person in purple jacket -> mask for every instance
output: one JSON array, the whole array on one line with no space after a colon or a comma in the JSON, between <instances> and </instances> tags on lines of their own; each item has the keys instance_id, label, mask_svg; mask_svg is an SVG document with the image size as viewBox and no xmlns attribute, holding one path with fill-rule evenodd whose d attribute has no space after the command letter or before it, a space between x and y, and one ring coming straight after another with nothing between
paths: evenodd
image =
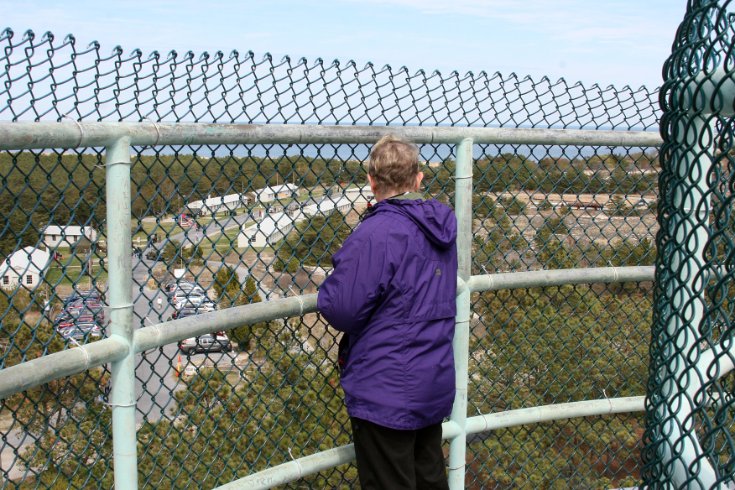
<instances>
[{"instance_id":1,"label":"person in purple jacket","mask_svg":"<svg viewBox=\"0 0 735 490\"><path fill-rule=\"evenodd\" d=\"M385 136L371 150L368 168L368 179L377 201L332 259L334 269L321 286L318 295L318 309L332 327L344 333L340 343L341 382L352 427L359 479L363 489L447 489L448 485L441 442L441 422L450 415L455 393L455 376L452 346L456 309L455 299L457 286L456 219L451 209L435 200L425 200L418 191L424 174L419 170L419 152L416 145L392 136Z\"/></svg>"}]
</instances>

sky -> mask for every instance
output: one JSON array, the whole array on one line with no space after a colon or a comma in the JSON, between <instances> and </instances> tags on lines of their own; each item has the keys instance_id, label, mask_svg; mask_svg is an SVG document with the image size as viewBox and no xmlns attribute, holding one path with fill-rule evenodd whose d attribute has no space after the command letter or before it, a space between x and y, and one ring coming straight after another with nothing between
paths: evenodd
<instances>
[{"instance_id":1,"label":"sky","mask_svg":"<svg viewBox=\"0 0 735 490\"><path fill-rule=\"evenodd\" d=\"M81 47L97 40L108 53L118 44L126 53L138 48L147 54L155 50L165 54L174 49L180 52L253 51L257 60L268 52L277 60L288 54L292 59L355 61L359 67L370 61L377 66L406 67L411 71L478 72L524 75L537 80L544 76L556 82L560 77L571 83L640 87L655 88L661 84L662 64L670 53L675 32L684 15L687 0L256 0L0 0L0 30L9 27L20 37L29 28L39 36L48 31L61 38L72 33Z\"/></svg>"}]
</instances>

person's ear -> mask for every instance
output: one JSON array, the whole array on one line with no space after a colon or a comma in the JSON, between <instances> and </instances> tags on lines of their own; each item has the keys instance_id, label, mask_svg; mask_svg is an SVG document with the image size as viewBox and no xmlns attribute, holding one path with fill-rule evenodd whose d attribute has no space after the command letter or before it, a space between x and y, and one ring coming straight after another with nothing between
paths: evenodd
<instances>
[{"instance_id":1,"label":"person's ear","mask_svg":"<svg viewBox=\"0 0 735 490\"><path fill-rule=\"evenodd\" d=\"M376 189L375 182L372 177L368 174L367 175L367 179L374 195L376 193Z\"/></svg>"},{"instance_id":2,"label":"person's ear","mask_svg":"<svg viewBox=\"0 0 735 490\"><path fill-rule=\"evenodd\" d=\"M421 183L424 177L424 173L422 172L418 172L415 183L415 189L418 191L420 188Z\"/></svg>"}]
</instances>

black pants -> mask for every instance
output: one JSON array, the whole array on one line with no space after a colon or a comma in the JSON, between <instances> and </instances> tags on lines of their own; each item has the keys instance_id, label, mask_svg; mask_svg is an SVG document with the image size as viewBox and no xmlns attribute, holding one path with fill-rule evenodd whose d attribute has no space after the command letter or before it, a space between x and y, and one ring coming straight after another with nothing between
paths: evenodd
<instances>
[{"instance_id":1,"label":"black pants","mask_svg":"<svg viewBox=\"0 0 735 490\"><path fill-rule=\"evenodd\" d=\"M409 489L413 490L434 489L449 490L441 442L441 423L417 430L394 430L355 417L351 418L359 479L363 490L380 490Z\"/></svg>"}]
</instances>

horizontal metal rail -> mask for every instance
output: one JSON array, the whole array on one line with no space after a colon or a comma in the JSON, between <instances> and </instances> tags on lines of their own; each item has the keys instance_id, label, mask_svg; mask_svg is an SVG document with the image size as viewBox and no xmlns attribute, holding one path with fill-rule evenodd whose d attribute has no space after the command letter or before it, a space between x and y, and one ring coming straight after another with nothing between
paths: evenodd
<instances>
[{"instance_id":1,"label":"horizontal metal rail","mask_svg":"<svg viewBox=\"0 0 735 490\"><path fill-rule=\"evenodd\" d=\"M662 141L659 132L638 131L588 130L525 128L424 127L345 126L172 123L80 122L0 122L0 150L59 148L104 147L123 137L128 137L133 146L247 144L372 144L385 134L398 134L418 144L455 144L468 137L476 144L559 145L592 146L657 147Z\"/></svg>"},{"instance_id":2,"label":"horizontal metal rail","mask_svg":"<svg viewBox=\"0 0 735 490\"><path fill-rule=\"evenodd\" d=\"M613 267L591 268L546 270L480 275L472 276L466 286L473 292L556 286L571 284L585 284L653 281L655 270L654 266L629 266L627 267Z\"/></svg>"},{"instance_id":3,"label":"horizontal metal rail","mask_svg":"<svg viewBox=\"0 0 735 490\"><path fill-rule=\"evenodd\" d=\"M128 345L116 336L114 335L107 338L71 349L58 352L24 362L20 364L0 370L0 399L4 399L16 393L36 387L57 379L77 374L113 361L117 361L125 357L128 353Z\"/></svg>"},{"instance_id":4,"label":"horizontal metal rail","mask_svg":"<svg viewBox=\"0 0 735 490\"><path fill-rule=\"evenodd\" d=\"M202 335L216 331L227 331L244 325L297 316L317 311L317 294L307 294L240 306L184 318L180 320L169 321L142 328L134 332L133 340L136 353L160 347L183 339Z\"/></svg>"},{"instance_id":5,"label":"horizontal metal rail","mask_svg":"<svg viewBox=\"0 0 735 490\"><path fill-rule=\"evenodd\" d=\"M141 352L214 331L227 331L244 325L316 312L317 294L309 294L236 307L158 324L136 330L133 335L134 352ZM70 376L121 358L128 354L125 344L112 337L3 369L0 378L0 400L13 394L63 377ZM548 270L481 275L472 277L468 283L469 290L476 292L493 290L553 286L569 284L651 281L654 277L654 267L634 267Z\"/></svg>"},{"instance_id":6,"label":"horizontal metal rail","mask_svg":"<svg viewBox=\"0 0 735 490\"><path fill-rule=\"evenodd\" d=\"M477 434L515 426L576 418L643 411L645 407L645 396L582 401L518 409L470 417L466 420L466 434ZM355 458L354 445L350 444L300 458L275 466L221 486L216 490L266 489L291 482L326 469L348 463ZM452 438L452 422L444 422L443 427L443 439Z\"/></svg>"}]
</instances>

